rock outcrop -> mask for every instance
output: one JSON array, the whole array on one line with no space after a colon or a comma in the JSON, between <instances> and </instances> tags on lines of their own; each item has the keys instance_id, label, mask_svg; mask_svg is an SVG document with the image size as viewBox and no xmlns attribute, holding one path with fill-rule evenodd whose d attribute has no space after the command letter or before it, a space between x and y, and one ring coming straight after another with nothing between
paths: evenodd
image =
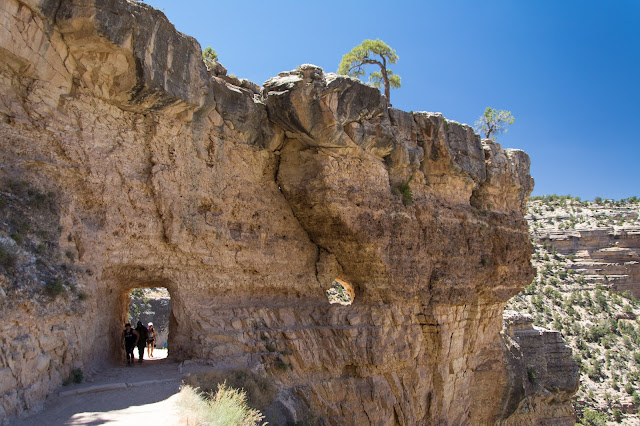
<instances>
[{"instance_id":1,"label":"rock outcrop","mask_svg":"<svg viewBox=\"0 0 640 426\"><path fill-rule=\"evenodd\" d=\"M174 359L203 358L220 368L244 366L270 375L279 385L278 403L284 420L296 422L311 412L319 424L475 424L518 421L525 400L545 407L533 410L527 420L548 419L551 412L569 418L570 377L559 388L527 386L521 393L522 372L512 366L514 349L501 332L504 303L532 280L531 247L523 212L532 185L527 154L481 139L468 127L428 112L408 113L389 108L379 91L347 77L326 73L310 64L267 81L259 94L254 86L205 69L198 42L177 32L162 13L146 5L122 0L9 0L0 5L0 135L1 177L24 180L43 192L53 192L59 205L59 223L53 226L60 249L71 252L79 286L87 293L80 312L72 313L69 299L39 302L35 308L49 317L42 324L24 307L34 302L20 300L22 281L2 281L6 299L13 302L2 311L2 342L15 339L5 318L19 318L35 358L25 359L19 342L1 347L0 370L13 384L0 389L1 417L34 408L61 380L52 370L110 360L96 350L96 339L110 336L111 360L118 358L121 327L127 316L129 290L140 287L166 287L171 295L169 350ZM544 357L546 372L571 361L568 353L557 352L559 360L549 361L558 342L542 333L540 353L521 343L520 356ZM338 278L352 297L352 305L328 304L325 292ZM46 350L56 326L66 331L55 352ZM35 362L38 374L20 375ZM40 292L43 284L34 282L29 291ZM539 388L552 393L537 398Z\"/></svg>"},{"instance_id":2,"label":"rock outcrop","mask_svg":"<svg viewBox=\"0 0 640 426\"><path fill-rule=\"evenodd\" d=\"M567 346L559 332L547 330L533 325L534 320L531 315L506 310L504 314L505 329L504 338L508 350L507 361L511 379L510 384L512 388L510 395L505 401L508 411L513 413L505 424L521 425L526 424L540 424L571 425L575 424L575 417L572 407L568 404L554 404L553 400L567 400L578 391L579 381L578 365L573 361L571 348Z\"/></svg>"}]
</instances>

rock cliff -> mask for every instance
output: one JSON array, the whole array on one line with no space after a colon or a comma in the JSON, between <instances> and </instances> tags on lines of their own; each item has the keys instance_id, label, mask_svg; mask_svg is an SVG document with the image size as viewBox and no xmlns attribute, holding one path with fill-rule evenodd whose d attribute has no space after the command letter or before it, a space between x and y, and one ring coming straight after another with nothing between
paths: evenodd
<instances>
[{"instance_id":1,"label":"rock cliff","mask_svg":"<svg viewBox=\"0 0 640 426\"><path fill-rule=\"evenodd\" d=\"M25 182L55 200L57 221L49 229L52 247L68 256L55 258L73 275L64 284L66 295L39 297L46 285L43 280L3 279L3 285L0 418L35 408L71 368L107 361L94 344L108 336L114 361L131 288L166 287L171 295L169 354L176 359L205 358L218 367L246 367L269 374L281 389L275 404L286 421L298 421L311 412L319 424L477 424L526 420L570 423L571 376L561 383L524 385L522 367L536 364L549 371L572 360L564 350L531 350L502 329L502 312L507 300L532 280L531 246L523 213L532 185L527 154L479 138L470 127L428 112L408 113L390 108L378 91L348 77L329 74L309 64L269 80L261 87L205 69L197 41L177 32L162 13L146 5L122 0L7 0L0 5L0 178ZM37 262L38 235L30 230L25 241L12 240L12 250ZM329 304L325 292L337 278L353 298L352 305ZM562 347L556 336L539 334L546 348Z\"/></svg>"}]
</instances>

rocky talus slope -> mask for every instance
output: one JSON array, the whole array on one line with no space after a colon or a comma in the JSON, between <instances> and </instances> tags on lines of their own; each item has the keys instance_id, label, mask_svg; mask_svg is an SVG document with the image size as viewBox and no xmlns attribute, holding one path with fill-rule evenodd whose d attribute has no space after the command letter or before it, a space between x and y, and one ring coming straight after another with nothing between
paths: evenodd
<instances>
[{"instance_id":1,"label":"rocky talus slope","mask_svg":"<svg viewBox=\"0 0 640 426\"><path fill-rule=\"evenodd\" d=\"M503 331L503 309L508 300L532 280L531 245L524 213L532 185L527 154L481 139L468 127L430 112L409 113L390 108L378 90L307 64L268 81L262 86L226 76L223 67L205 68L197 41L176 31L161 12L141 3L118 0L8 0L0 3L0 180L7 182L4 197L29 207L29 198L12 191L9 182L21 182L52 200L45 220L15 236L19 224L1 223L1 244L13 261L3 269L0 369L0 418L36 408L72 368L90 369L93 364L118 359L121 328L127 317L131 288L166 288L171 296L169 347L174 359L205 359L217 368L247 368L270 377L280 390L270 409L272 425L305 420L320 424L521 424L529 422L573 424L571 396L577 389L577 367L557 334L537 331L523 318ZM353 302L330 304L325 293L338 279ZM107 340L112 350L109 358L95 348ZM39 243L51 248L51 252L38 253ZM527 371L535 367L535 382Z\"/></svg>"},{"instance_id":2,"label":"rocky talus slope","mask_svg":"<svg viewBox=\"0 0 640 426\"><path fill-rule=\"evenodd\" d=\"M537 270L537 278L509 303L508 308L529 314L536 327L559 330L566 339L580 368L580 388L575 397L578 419L585 424L603 424L607 421L632 425L638 424L640 399L640 303L637 298L640 282L638 278L640 246L640 202L635 198L618 201L585 202L567 197L549 196L529 202L527 217L535 247L533 263Z\"/></svg>"}]
</instances>

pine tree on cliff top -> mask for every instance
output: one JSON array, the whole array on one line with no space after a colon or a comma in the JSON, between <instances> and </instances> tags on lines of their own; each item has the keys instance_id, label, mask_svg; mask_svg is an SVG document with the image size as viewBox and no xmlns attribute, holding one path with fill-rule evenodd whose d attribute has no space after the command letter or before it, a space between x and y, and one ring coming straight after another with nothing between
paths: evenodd
<instances>
[{"instance_id":1,"label":"pine tree on cliff top","mask_svg":"<svg viewBox=\"0 0 640 426\"><path fill-rule=\"evenodd\" d=\"M507 127L512 124L515 120L510 111L502 110L496 110L488 106L483 114L475 123L475 129L478 133L483 132L486 139L496 140L498 135L507 132Z\"/></svg>"},{"instance_id":2,"label":"pine tree on cliff top","mask_svg":"<svg viewBox=\"0 0 640 426\"><path fill-rule=\"evenodd\" d=\"M338 74L347 75L358 78L366 74L364 67L367 65L377 65L381 71L372 72L369 76L369 82L373 87L380 88L384 85L384 92L390 107L390 88L401 88L401 78L392 71L387 69L387 64L395 64L398 59L396 52L381 40L365 40L359 45L355 47L348 53L344 55L338 69Z\"/></svg>"},{"instance_id":3,"label":"pine tree on cliff top","mask_svg":"<svg viewBox=\"0 0 640 426\"><path fill-rule=\"evenodd\" d=\"M213 49L209 46L204 49L203 48L202 54L203 60L208 69L212 68L214 63L218 61L218 56L214 49Z\"/></svg>"}]
</instances>

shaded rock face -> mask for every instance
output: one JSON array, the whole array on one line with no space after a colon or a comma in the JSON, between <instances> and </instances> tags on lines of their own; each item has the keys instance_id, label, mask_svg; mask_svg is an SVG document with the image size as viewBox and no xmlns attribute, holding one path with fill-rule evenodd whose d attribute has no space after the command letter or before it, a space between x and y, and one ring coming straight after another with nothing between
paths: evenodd
<instances>
[{"instance_id":1,"label":"shaded rock face","mask_svg":"<svg viewBox=\"0 0 640 426\"><path fill-rule=\"evenodd\" d=\"M504 424L536 424L575 425L575 415L570 404L556 402L569 400L577 391L579 386L579 368L571 356L572 351L565 343L559 332L533 326L533 316L506 310L504 314L505 326L503 336L507 349L506 359L510 378L508 394L504 401L504 410L510 414Z\"/></svg>"},{"instance_id":2,"label":"shaded rock face","mask_svg":"<svg viewBox=\"0 0 640 426\"><path fill-rule=\"evenodd\" d=\"M0 151L3 175L25 179L36 187L60 193L60 236L72 235L76 266L96 271L82 280L90 305L82 319L88 330L98 327L111 338L112 360L120 357L118 344L132 288L166 287L171 295L169 348L174 359L203 358L220 367L248 367L272 376L281 389L277 403L287 412L282 416L296 422L310 411L320 424L475 424L506 421L531 393L514 392L523 378L509 368L511 349L501 334L503 304L532 280L531 250L522 208L532 186L527 155L478 138L469 127L430 113L408 113L388 108L380 92L354 80L307 65L269 80L258 95L254 86L205 70L198 43L176 31L163 15L146 5L121 1L13 1L3 2L0 73ZM5 416L34 407L30 402L58 384L56 375L36 389L28 379L17 384L11 399L1 396ZM60 343L76 348L73 361L85 366L107 359L96 350L94 333ZM325 292L336 278L345 284L354 302L350 305L328 304ZM13 377L22 361L19 354L3 350L0 369ZM567 408L568 389L535 403ZM41 337L49 332L34 323L32 332ZM523 357L536 351L520 349Z\"/></svg>"}]
</instances>

